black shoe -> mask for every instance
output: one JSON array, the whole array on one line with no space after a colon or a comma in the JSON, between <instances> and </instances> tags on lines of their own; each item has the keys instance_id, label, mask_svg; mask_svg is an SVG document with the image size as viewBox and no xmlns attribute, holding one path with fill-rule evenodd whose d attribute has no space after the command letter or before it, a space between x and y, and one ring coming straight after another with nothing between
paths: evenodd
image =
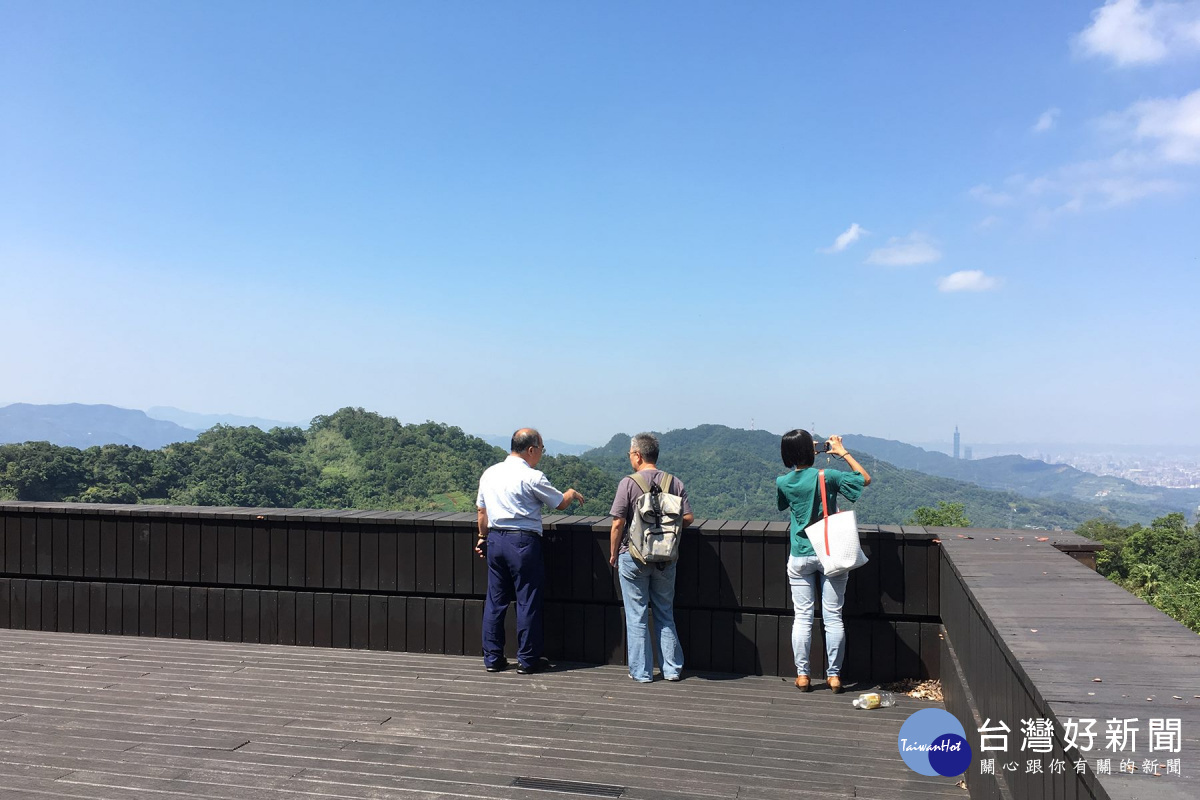
<instances>
[{"instance_id":1,"label":"black shoe","mask_svg":"<svg viewBox=\"0 0 1200 800\"><path fill-rule=\"evenodd\" d=\"M496 673L504 671L508 669L509 665L506 659L501 659L490 664L485 664L486 671L490 673Z\"/></svg>"},{"instance_id":2,"label":"black shoe","mask_svg":"<svg viewBox=\"0 0 1200 800\"><path fill-rule=\"evenodd\" d=\"M544 658L540 658L529 665L522 664L518 664L517 673L521 675L526 675L538 673L546 670L549 666L548 662Z\"/></svg>"}]
</instances>

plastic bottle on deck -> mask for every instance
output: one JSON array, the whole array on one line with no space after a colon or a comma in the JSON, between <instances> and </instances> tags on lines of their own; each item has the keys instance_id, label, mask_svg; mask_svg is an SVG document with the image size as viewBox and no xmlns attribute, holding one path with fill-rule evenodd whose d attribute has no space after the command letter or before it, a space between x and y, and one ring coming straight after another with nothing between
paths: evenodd
<instances>
[{"instance_id":1,"label":"plastic bottle on deck","mask_svg":"<svg viewBox=\"0 0 1200 800\"><path fill-rule=\"evenodd\" d=\"M866 709L873 709L894 706L896 703L894 693L885 691L875 691L862 693L852 701L852 705L857 708Z\"/></svg>"}]
</instances>

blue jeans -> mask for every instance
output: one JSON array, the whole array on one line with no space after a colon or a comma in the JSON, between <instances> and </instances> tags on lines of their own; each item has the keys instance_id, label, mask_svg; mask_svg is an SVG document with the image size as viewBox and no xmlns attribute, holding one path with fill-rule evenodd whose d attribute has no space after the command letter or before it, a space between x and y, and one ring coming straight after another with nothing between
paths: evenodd
<instances>
[{"instance_id":1,"label":"blue jeans","mask_svg":"<svg viewBox=\"0 0 1200 800\"><path fill-rule=\"evenodd\" d=\"M845 636L842 611L849 572L831 578L823 575L819 559L814 556L789 556L787 571L795 614L792 632L792 641L797 675L808 676L815 600L819 586L820 590L827 659L826 677L839 676L844 657L844 642Z\"/></svg>"},{"instance_id":2,"label":"blue jeans","mask_svg":"<svg viewBox=\"0 0 1200 800\"><path fill-rule=\"evenodd\" d=\"M683 652L679 640L673 615L673 607L677 562L669 562L660 570L654 565L641 565L628 553L622 553L617 561L626 619L629 674L635 681L648 682L652 680L654 660L658 659L664 678L673 680L679 678L683 665ZM652 606L656 636L653 643L653 652L649 646L649 611Z\"/></svg>"},{"instance_id":3,"label":"blue jeans","mask_svg":"<svg viewBox=\"0 0 1200 800\"><path fill-rule=\"evenodd\" d=\"M485 664L490 666L504 660L505 635L504 622L509 603L515 599L517 608L518 660L524 666L531 666L542 656L544 643L542 594L544 582L544 566L541 536L531 533L492 529L487 540L488 590L484 607L482 641Z\"/></svg>"}]
</instances>

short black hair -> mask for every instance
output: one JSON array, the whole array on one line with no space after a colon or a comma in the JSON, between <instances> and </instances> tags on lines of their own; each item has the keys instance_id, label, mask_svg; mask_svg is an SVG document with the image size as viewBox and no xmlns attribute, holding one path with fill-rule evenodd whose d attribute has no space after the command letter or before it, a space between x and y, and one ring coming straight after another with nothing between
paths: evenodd
<instances>
[{"instance_id":1,"label":"short black hair","mask_svg":"<svg viewBox=\"0 0 1200 800\"><path fill-rule=\"evenodd\" d=\"M531 447L541 444L541 437L537 430L533 429L520 429L512 434L510 445L510 452L515 453L519 453L523 452Z\"/></svg>"},{"instance_id":2,"label":"short black hair","mask_svg":"<svg viewBox=\"0 0 1200 800\"><path fill-rule=\"evenodd\" d=\"M807 468L813 466L815 459L815 449L813 437L809 432L801 429L793 429L783 435L781 443L781 455L783 463L790 468Z\"/></svg>"}]
</instances>

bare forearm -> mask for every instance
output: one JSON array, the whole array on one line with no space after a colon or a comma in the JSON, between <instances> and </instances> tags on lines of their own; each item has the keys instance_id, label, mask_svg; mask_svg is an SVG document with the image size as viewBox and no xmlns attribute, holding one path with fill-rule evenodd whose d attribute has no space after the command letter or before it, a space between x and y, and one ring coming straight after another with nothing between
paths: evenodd
<instances>
[{"instance_id":1,"label":"bare forearm","mask_svg":"<svg viewBox=\"0 0 1200 800\"><path fill-rule=\"evenodd\" d=\"M848 466L852 469L852 471L860 473L863 477L864 481L864 485L870 485L871 481L871 478L869 474L849 452L846 452L843 457Z\"/></svg>"},{"instance_id":2,"label":"bare forearm","mask_svg":"<svg viewBox=\"0 0 1200 800\"><path fill-rule=\"evenodd\" d=\"M610 533L610 565L615 566L619 552L624 536L625 520L622 518L614 518Z\"/></svg>"}]
</instances>

